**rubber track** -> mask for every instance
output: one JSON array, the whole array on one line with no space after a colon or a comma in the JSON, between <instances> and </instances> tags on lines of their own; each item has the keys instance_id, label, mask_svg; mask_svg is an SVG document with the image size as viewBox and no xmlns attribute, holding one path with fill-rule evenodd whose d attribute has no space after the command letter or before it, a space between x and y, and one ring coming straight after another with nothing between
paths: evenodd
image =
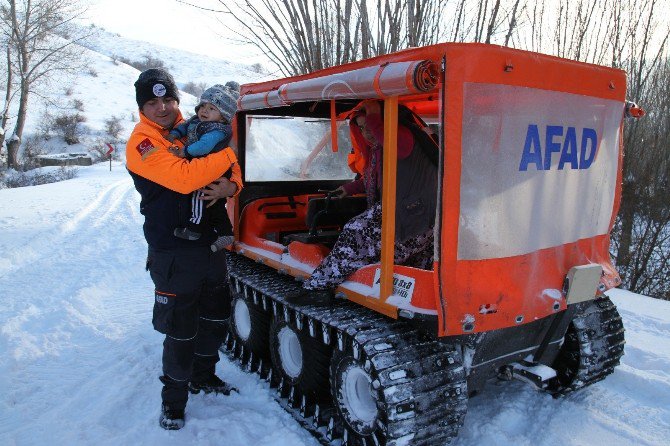
<instances>
[{"instance_id":1,"label":"rubber track","mask_svg":"<svg viewBox=\"0 0 670 446\"><path fill-rule=\"evenodd\" d=\"M558 389L558 394L566 394L602 380L612 373L623 355L625 342L623 322L615 306L607 296L603 296L595 300L584 302L572 321L575 330L565 336L572 336L579 346L579 351L569 352L578 364L577 368L570 371L575 374L570 384L564 386Z\"/></svg>"},{"instance_id":2,"label":"rubber track","mask_svg":"<svg viewBox=\"0 0 670 446\"><path fill-rule=\"evenodd\" d=\"M283 407L324 445L362 445L385 444L389 446L398 444L425 445L445 444L456 435L463 422L467 403L467 387L460 349L430 338L403 322L390 319L358 305L340 299L327 305L296 305L286 301L286 296L301 292L300 284L290 276L282 275L275 270L238 255L228 253L228 266L231 291L246 298L266 311L282 318L297 329L307 330L310 335L341 351L350 350L371 376L377 395L380 412L377 429L373 435L363 438L347 428L334 407L320 407L308 401L294 389L270 376L270 366L255 360L237 344L230 333L220 350L277 387L275 397Z\"/></svg>"}]
</instances>

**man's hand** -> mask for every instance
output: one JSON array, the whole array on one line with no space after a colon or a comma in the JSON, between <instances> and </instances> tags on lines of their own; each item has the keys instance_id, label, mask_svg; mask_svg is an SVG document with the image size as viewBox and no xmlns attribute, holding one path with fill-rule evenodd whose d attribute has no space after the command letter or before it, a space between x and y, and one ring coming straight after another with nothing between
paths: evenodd
<instances>
[{"instance_id":1,"label":"man's hand","mask_svg":"<svg viewBox=\"0 0 670 446\"><path fill-rule=\"evenodd\" d=\"M186 158L185 150L184 148L180 148L176 146L170 146L168 149L169 152L174 155L180 158Z\"/></svg>"},{"instance_id":2,"label":"man's hand","mask_svg":"<svg viewBox=\"0 0 670 446\"><path fill-rule=\"evenodd\" d=\"M208 185L202 189L203 194L201 198L203 200L212 200L222 198L226 198L234 195L237 191L237 184L231 181L224 177L221 177Z\"/></svg>"}]
</instances>

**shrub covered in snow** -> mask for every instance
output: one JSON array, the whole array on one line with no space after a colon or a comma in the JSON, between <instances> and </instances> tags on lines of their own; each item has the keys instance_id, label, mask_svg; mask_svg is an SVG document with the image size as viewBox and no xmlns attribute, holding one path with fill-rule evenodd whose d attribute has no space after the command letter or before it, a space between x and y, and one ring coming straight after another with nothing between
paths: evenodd
<instances>
[{"instance_id":1,"label":"shrub covered in snow","mask_svg":"<svg viewBox=\"0 0 670 446\"><path fill-rule=\"evenodd\" d=\"M40 185L71 179L77 177L79 169L71 167L48 167L46 168L38 168L24 172L20 172L13 169L9 169L0 173L0 189L13 188Z\"/></svg>"},{"instance_id":2,"label":"shrub covered in snow","mask_svg":"<svg viewBox=\"0 0 670 446\"><path fill-rule=\"evenodd\" d=\"M125 129L121 123L122 118L119 116L112 116L104 121L106 134L116 140L120 135L120 133Z\"/></svg>"},{"instance_id":3,"label":"shrub covered in snow","mask_svg":"<svg viewBox=\"0 0 670 446\"><path fill-rule=\"evenodd\" d=\"M80 142L80 138L82 135L82 129L80 125L81 123L86 122L86 117L78 113L66 113L56 117L54 120L54 128L64 139L67 144L76 144Z\"/></svg>"}]
</instances>

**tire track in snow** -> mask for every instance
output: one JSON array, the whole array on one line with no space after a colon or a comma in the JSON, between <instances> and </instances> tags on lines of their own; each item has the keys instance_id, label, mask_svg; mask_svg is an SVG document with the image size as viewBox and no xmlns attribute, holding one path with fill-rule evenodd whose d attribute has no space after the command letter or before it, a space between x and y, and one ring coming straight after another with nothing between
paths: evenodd
<instances>
[{"instance_id":1,"label":"tire track in snow","mask_svg":"<svg viewBox=\"0 0 670 446\"><path fill-rule=\"evenodd\" d=\"M6 346L17 357L45 354L58 349L59 343L67 342L68 330L80 326L100 323L95 319L126 305L123 298L128 292L114 292L123 286L114 275L124 275L127 268L141 279L142 264L146 251L140 228L134 216L127 214L128 208L122 204L130 201L137 207L137 198L129 180L125 179L106 187L95 199L79 212L59 231L40 234L25 250L39 250L39 255L23 256L23 262L14 263L12 270L0 277L0 288L14 296L10 310L12 315L0 329L6 335L5 342L16 342ZM22 336L26 332L31 335Z\"/></svg>"},{"instance_id":2,"label":"tire track in snow","mask_svg":"<svg viewBox=\"0 0 670 446\"><path fill-rule=\"evenodd\" d=\"M111 260L117 262L126 261L110 237L122 240L135 232L135 238L142 238L134 218L104 211L106 207L118 209L120 203L126 202L137 207L138 200L130 179L125 178L104 188L82 209L57 228L48 227L32 237L27 245L18 246L5 254L11 259L10 266L0 273L0 287L6 295L12 296L0 309L0 315L8 315L0 327L0 343L17 358L42 355L59 345L57 333L62 331L54 317L48 317L48 313L61 314L64 322L67 315L80 313L78 307L85 306L85 300L77 297L79 289L97 285L97 275L105 274L106 264ZM80 188L89 190L97 186L97 181ZM110 229L106 232L99 229L106 221ZM135 259L141 265L140 256Z\"/></svg>"},{"instance_id":3,"label":"tire track in snow","mask_svg":"<svg viewBox=\"0 0 670 446\"><path fill-rule=\"evenodd\" d=\"M111 216L117 209L120 204L124 202L136 203L137 199L131 196L134 192L131 179L123 179L108 186L99 193L94 200L64 223L36 234L26 244L8 249L3 254L6 260L0 267L0 281L26 267L31 267L33 263L45 257L51 256L61 246L71 243L70 236L77 231L80 226L88 221L98 227L104 222L109 222ZM133 220L137 219L133 215Z\"/></svg>"},{"instance_id":4,"label":"tire track in snow","mask_svg":"<svg viewBox=\"0 0 670 446\"><path fill-rule=\"evenodd\" d=\"M6 344L1 351L9 353L0 366L0 374L8 384L4 400L10 410L0 416L0 438L8 431L9 441L30 442L31 438L57 438L64 444L184 444L175 441L174 434L159 430L156 422L160 401L161 335L151 330L152 284L143 267L147 247L142 234L138 198L133 189L118 185L105 190L52 238L65 241L51 245L50 250L30 264L19 267L11 279L0 277L0 286L7 286L17 307L0 328L0 341ZM245 394L229 398L194 396L189 404L189 423L180 435L200 439L213 436L203 444L242 444L219 439L234 438L253 432L264 446L274 444L277 435L294 440L287 444L317 444L273 400L270 393L252 377L231 365L225 365L223 376L233 373L233 383L246 383ZM270 411L257 409L259 398ZM248 419L263 420L263 426L258 426ZM249 407L249 398L256 402ZM82 418L71 414L86 414Z\"/></svg>"},{"instance_id":5,"label":"tire track in snow","mask_svg":"<svg viewBox=\"0 0 670 446\"><path fill-rule=\"evenodd\" d=\"M488 445L507 446L575 446L594 444L662 446L670 433L670 426L667 421L668 410L658 411L663 402L650 402L649 406L639 403L647 398L631 390L630 384L643 391L648 384L640 377L628 375L628 367L620 366L610 377L578 392L556 399L526 383L490 381L483 392L470 399L464 425L452 446ZM664 389L659 386L656 390L662 395ZM643 393L654 393L653 389Z\"/></svg>"},{"instance_id":6,"label":"tire track in snow","mask_svg":"<svg viewBox=\"0 0 670 446\"><path fill-rule=\"evenodd\" d=\"M118 203L126 193L132 189L132 181L129 179L123 179L105 188L95 199L79 212L64 225L61 232L64 236L77 230L82 223L92 215L91 221L103 221L109 218L109 215L118 207ZM94 215L102 209L103 213L100 217Z\"/></svg>"},{"instance_id":7,"label":"tire track in snow","mask_svg":"<svg viewBox=\"0 0 670 446\"><path fill-rule=\"evenodd\" d=\"M63 402L71 402L81 388L113 389L105 392L118 392L117 388L106 386L100 382L101 367L106 380L123 375L123 369L128 367L128 353L140 349L134 356L135 362L145 356L137 341L150 335L151 285L143 270L146 247L141 230L142 217L136 210L140 203L130 179L124 179L108 186L56 231L49 229L33 238L28 246L17 249L13 266L0 277L0 288L12 296L10 308L4 308L9 315L0 326L1 343L7 355L0 366L0 373L8 383L7 400L13 409L7 420L0 420L0 432L17 423L27 425L26 434L33 429L41 430L39 418L47 420L64 407ZM38 419L28 422L20 417L33 407L45 406ZM91 395L87 394L77 398L79 405L91 404ZM58 389L46 389L55 377L60 377ZM157 343L153 339L150 343L159 357ZM160 360L153 362L159 368Z\"/></svg>"}]
</instances>

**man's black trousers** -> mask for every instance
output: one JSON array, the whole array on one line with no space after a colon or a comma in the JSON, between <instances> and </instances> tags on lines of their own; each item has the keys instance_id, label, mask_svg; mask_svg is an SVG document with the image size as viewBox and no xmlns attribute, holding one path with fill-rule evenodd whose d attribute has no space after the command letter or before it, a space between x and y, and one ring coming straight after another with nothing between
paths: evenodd
<instances>
[{"instance_id":1,"label":"man's black trousers","mask_svg":"<svg viewBox=\"0 0 670 446\"><path fill-rule=\"evenodd\" d=\"M226 277L225 252L212 253L208 245L185 249L163 250L149 249L147 268L155 285L155 297L152 322L155 329L166 335L163 345L163 374L160 378L163 384L162 397L163 403L173 409L184 409L188 398L188 381L202 381L212 374L219 359L218 350L225 333L225 323L230 314L230 295Z\"/></svg>"}]
</instances>

